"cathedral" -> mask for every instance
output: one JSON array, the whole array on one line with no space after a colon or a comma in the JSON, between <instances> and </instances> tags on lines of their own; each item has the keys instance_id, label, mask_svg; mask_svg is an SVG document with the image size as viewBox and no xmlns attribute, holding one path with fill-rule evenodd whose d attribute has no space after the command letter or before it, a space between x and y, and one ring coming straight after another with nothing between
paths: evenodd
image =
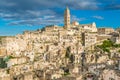
<instances>
[{"instance_id":1,"label":"cathedral","mask_svg":"<svg viewBox=\"0 0 120 80\"><path fill-rule=\"evenodd\" d=\"M70 16L71 16L70 13L70 9L67 7L64 12L64 27L65 29L69 29L73 27L80 27L84 29L85 31L92 32L97 32L96 23L94 22L90 24L78 24L80 23L76 21L72 22L72 25L71 23L70 19L71 21Z\"/></svg>"}]
</instances>

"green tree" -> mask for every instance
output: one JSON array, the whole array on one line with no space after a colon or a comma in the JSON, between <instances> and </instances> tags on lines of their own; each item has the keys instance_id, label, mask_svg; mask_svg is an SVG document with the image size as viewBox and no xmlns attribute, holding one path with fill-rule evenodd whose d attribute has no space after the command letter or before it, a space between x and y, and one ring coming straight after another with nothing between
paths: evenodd
<instances>
[{"instance_id":1,"label":"green tree","mask_svg":"<svg viewBox=\"0 0 120 80\"><path fill-rule=\"evenodd\" d=\"M102 47L111 47L115 44L113 42L109 40L104 40L106 41L103 41Z\"/></svg>"}]
</instances>

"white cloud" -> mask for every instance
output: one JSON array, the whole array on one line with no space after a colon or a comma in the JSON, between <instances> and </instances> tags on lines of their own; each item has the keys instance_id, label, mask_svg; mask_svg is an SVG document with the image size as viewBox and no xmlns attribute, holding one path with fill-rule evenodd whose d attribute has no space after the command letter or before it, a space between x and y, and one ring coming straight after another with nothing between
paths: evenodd
<instances>
[{"instance_id":1,"label":"white cloud","mask_svg":"<svg viewBox=\"0 0 120 80\"><path fill-rule=\"evenodd\" d=\"M10 2L8 2L4 0L5 1L0 1L0 4L1 6L10 7L16 6L16 3L12 2L8 1Z\"/></svg>"},{"instance_id":2,"label":"white cloud","mask_svg":"<svg viewBox=\"0 0 120 80\"><path fill-rule=\"evenodd\" d=\"M79 9L88 9L95 10L99 8L97 5L99 4L97 1L93 0L80 0L82 1L78 2L78 5Z\"/></svg>"},{"instance_id":3,"label":"white cloud","mask_svg":"<svg viewBox=\"0 0 120 80\"><path fill-rule=\"evenodd\" d=\"M51 16L53 15L49 16L51 15L47 16L44 16L44 19L55 18L55 16Z\"/></svg>"},{"instance_id":4,"label":"white cloud","mask_svg":"<svg viewBox=\"0 0 120 80\"><path fill-rule=\"evenodd\" d=\"M34 22L37 24L41 23L45 23L49 22L50 24L50 20L52 20L51 22L55 23L58 22L58 24L62 22L63 22L63 10L67 5L70 9L79 10L98 10L103 9L101 10L106 9L120 9L120 6L115 4L118 4L116 3L113 5L105 4L107 3L111 3L112 0L106 1L107 0L102 1L96 0L62 0L64 1L58 0L51 0L53 1L47 0L0 0L0 18L4 18L2 19L7 20L17 21L26 20L24 23L29 24L26 22L29 22L31 24ZM71 18L71 21L82 21L87 19L85 18L79 18L75 16ZM94 18L102 20L105 19L101 16L91 16ZM38 20L38 22L36 21L32 21L34 19ZM39 19L39 20L36 18L42 18L42 20ZM31 20L31 21L27 21L29 20ZM21 25L23 22L23 21L22 21ZM45 21L47 22L42 22ZM55 21L56 20L58 21Z\"/></svg>"},{"instance_id":5,"label":"white cloud","mask_svg":"<svg viewBox=\"0 0 120 80\"><path fill-rule=\"evenodd\" d=\"M32 25L35 26L36 25L36 26L43 25L45 26L45 25L53 25L53 24L56 24L57 25L57 24L62 24L63 23L63 18L56 18L56 17L49 16L49 18L44 18L44 17L42 18L29 19L29 20L18 20L18 21L13 21L8 24L8 25ZM53 19L50 18L50 17L52 17ZM48 16L47 16L48 17Z\"/></svg>"},{"instance_id":6,"label":"white cloud","mask_svg":"<svg viewBox=\"0 0 120 80\"><path fill-rule=\"evenodd\" d=\"M102 20L105 18L101 16L92 16L92 17L97 19Z\"/></svg>"},{"instance_id":7,"label":"white cloud","mask_svg":"<svg viewBox=\"0 0 120 80\"><path fill-rule=\"evenodd\" d=\"M72 16L71 19L71 21L83 21L87 19L85 18L79 18L76 16Z\"/></svg>"}]
</instances>

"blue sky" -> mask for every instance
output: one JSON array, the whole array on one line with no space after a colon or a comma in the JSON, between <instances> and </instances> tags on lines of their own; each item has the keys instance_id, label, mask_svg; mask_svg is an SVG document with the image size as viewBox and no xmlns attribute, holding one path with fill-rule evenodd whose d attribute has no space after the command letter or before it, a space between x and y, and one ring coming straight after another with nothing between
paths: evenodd
<instances>
[{"instance_id":1,"label":"blue sky","mask_svg":"<svg viewBox=\"0 0 120 80\"><path fill-rule=\"evenodd\" d=\"M43 27L47 25L52 25L54 24L59 25L63 25L63 19L64 11L67 5L70 8L71 12L71 22L74 21L79 21L81 25L82 24L86 24L94 22L96 22L98 28L99 27L109 27L116 28L120 27L120 1L118 0L0 0L0 36L3 35L15 35L21 33L26 30L35 30Z\"/></svg>"}]
</instances>

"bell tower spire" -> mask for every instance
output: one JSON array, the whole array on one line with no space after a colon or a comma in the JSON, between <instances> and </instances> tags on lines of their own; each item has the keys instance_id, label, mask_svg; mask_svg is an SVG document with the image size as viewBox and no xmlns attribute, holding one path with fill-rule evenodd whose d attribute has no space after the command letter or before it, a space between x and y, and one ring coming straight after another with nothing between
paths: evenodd
<instances>
[{"instance_id":1,"label":"bell tower spire","mask_svg":"<svg viewBox=\"0 0 120 80\"><path fill-rule=\"evenodd\" d=\"M67 6L64 12L64 28L66 29L70 28L70 11L68 7Z\"/></svg>"}]
</instances>

